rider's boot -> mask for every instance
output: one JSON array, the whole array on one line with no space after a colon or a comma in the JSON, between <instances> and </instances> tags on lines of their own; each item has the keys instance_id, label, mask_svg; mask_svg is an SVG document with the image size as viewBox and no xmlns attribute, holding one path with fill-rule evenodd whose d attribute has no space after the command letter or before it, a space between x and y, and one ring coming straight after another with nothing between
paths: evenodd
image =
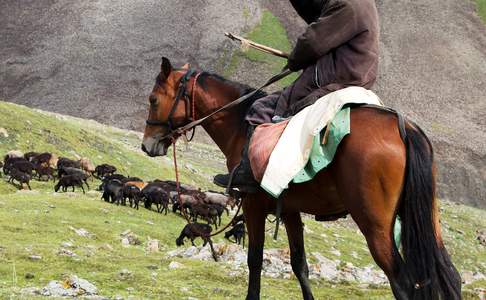
<instances>
[{"instance_id":1,"label":"rider's boot","mask_svg":"<svg viewBox=\"0 0 486 300\"><path fill-rule=\"evenodd\" d=\"M258 191L259 183L255 180L252 172L251 167L250 161L248 157L248 152L250 140L254 130L255 126L249 124L248 128L246 141L242 151L242 157L240 162L238 166L229 174L219 174L214 177L214 183L219 186L227 188L229 184L231 184L230 188L238 188L239 191L247 193L255 193Z\"/></svg>"}]
</instances>

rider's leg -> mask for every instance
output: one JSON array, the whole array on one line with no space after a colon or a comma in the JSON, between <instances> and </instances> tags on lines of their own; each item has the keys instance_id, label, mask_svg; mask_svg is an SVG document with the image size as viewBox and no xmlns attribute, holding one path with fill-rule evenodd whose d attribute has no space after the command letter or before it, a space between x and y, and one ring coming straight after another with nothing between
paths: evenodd
<instances>
[{"instance_id":1,"label":"rider's leg","mask_svg":"<svg viewBox=\"0 0 486 300\"><path fill-rule=\"evenodd\" d=\"M236 168L233 173L233 178L231 178L231 174L219 174L214 177L214 183L220 186L225 187L229 185L231 179L231 185L233 187L239 188L241 191L249 193L255 193L257 190L259 185L254 178L251 168L250 161L248 157L248 153L249 143L254 130L255 126L249 124L247 132L247 139L243 148L242 153L242 157L240 163Z\"/></svg>"},{"instance_id":2,"label":"rider's leg","mask_svg":"<svg viewBox=\"0 0 486 300\"><path fill-rule=\"evenodd\" d=\"M254 178L248 156L248 150L251 137L255 128L259 125L265 123L271 123L274 112L278 102L281 93L278 92L259 99L254 102L248 111L246 118L246 122L248 122L247 139L242 151L242 155L241 162L234 171L234 177L231 179L231 174L219 174L215 176L214 183L223 187L227 187L231 181L231 186L239 189L240 191L248 193L253 193L257 191L259 185Z\"/></svg>"}]
</instances>

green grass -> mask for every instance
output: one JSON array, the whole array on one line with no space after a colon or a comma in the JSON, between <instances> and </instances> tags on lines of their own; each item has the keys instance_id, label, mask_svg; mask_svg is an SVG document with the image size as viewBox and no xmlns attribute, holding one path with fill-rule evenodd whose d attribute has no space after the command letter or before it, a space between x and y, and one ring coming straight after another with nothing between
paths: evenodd
<instances>
[{"instance_id":1,"label":"green grass","mask_svg":"<svg viewBox=\"0 0 486 300\"><path fill-rule=\"evenodd\" d=\"M289 53L291 50L291 44L289 40L285 29L277 17L267 10L263 10L262 17L259 24L248 33L245 37L253 41ZM286 60L251 48L246 51L239 50L234 53L229 66L224 73L225 76L230 76L236 69L242 59L248 59L254 62L262 63L270 70L272 74L277 74L286 65ZM297 74L292 74L278 83L281 87L285 87L291 84L297 78Z\"/></svg>"},{"instance_id":2,"label":"green grass","mask_svg":"<svg viewBox=\"0 0 486 300\"><path fill-rule=\"evenodd\" d=\"M247 279L245 275L229 276L230 268L224 263L204 262L178 258L169 260L165 253L176 248L174 241L185 222L182 218L173 214L163 215L142 208L138 211L125 207L119 207L99 200L99 194L91 192L86 195L78 194L56 194L49 192L25 193L0 196L0 298L18 297L21 288L31 286L41 287L51 280L61 280L65 275L75 274L95 284L103 296L132 295L137 299L181 299L190 296L202 299L219 299L240 298L245 292ZM485 249L475 241L474 230L485 226L486 212L461 205L442 203L443 222L447 223L443 230L446 244L458 269L486 272ZM317 251L329 258L352 263L357 266L366 266L373 263L362 235L347 221L328 223L319 223L306 218L306 247L308 254ZM352 283L333 283L322 280L311 280L316 299L393 299L387 286L362 288ZM300 299L300 290L295 279L272 279L263 277L262 290L264 299ZM287 243L284 229L276 242L271 239L274 224L267 224L266 248L287 248ZM122 247L119 234L128 229L136 233L142 242L139 246ZM62 243L68 241L74 245L69 249L78 255L77 259L57 256ZM147 253L144 247L149 238L161 240L162 251L158 253ZM79 237L69 227L84 228L96 236L92 238ZM473 288L484 286L485 282L477 282L464 288L465 295L474 295ZM169 270L168 264L174 260L184 265L185 269ZM129 279L120 278L118 274L123 269L131 270L133 277ZM28 256L41 255L42 260L32 261ZM331 247L338 249L342 256L331 254ZM27 273L35 274L33 279L25 279ZM215 242L221 242L223 238L217 237ZM313 262L311 254L308 259ZM187 287L188 291L180 290Z\"/></svg>"},{"instance_id":3,"label":"green grass","mask_svg":"<svg viewBox=\"0 0 486 300\"><path fill-rule=\"evenodd\" d=\"M165 252L176 248L174 241L185 222L182 218L172 214L165 216L143 209L137 211L124 207L119 207L105 203L96 197L67 194L54 195L50 193L9 195L0 197L0 296L18 296L20 288L28 286L43 286L51 280L59 280L70 274L75 274L92 282L100 289L100 294L111 297L117 295L127 296L131 294L137 298L154 299L180 299L190 296L202 299L217 299L240 298L245 293L246 275L228 276L229 268L223 263L194 261L187 259L168 259ZM390 298L390 293L386 287L363 290L352 284L340 285L336 288L324 281L313 281L317 299L345 299L349 297L370 297L375 299ZM300 297L300 290L295 280L272 279L264 278L262 283L264 299L296 299ZM121 247L119 234L130 228L144 243L139 246ZM145 244L149 237L161 241L163 251L159 253L145 253ZM69 249L78 255L76 259L56 255L62 243L68 241L74 245ZM79 237L69 227L84 228L96 236L93 238ZM174 260L184 265L185 269L169 270L167 265ZM121 279L118 274L122 269L129 269L134 276L129 279ZM42 256L42 260L34 261L28 258L33 254ZM35 274L33 279L24 278L27 273ZM185 286L190 291L182 291ZM129 293L126 288L134 288ZM150 220L154 225L146 223ZM268 246L276 246L270 242ZM284 231L281 235L283 241Z\"/></svg>"},{"instance_id":4,"label":"green grass","mask_svg":"<svg viewBox=\"0 0 486 300\"><path fill-rule=\"evenodd\" d=\"M486 23L486 0L476 0L477 8L478 13L482 20Z\"/></svg>"}]
</instances>

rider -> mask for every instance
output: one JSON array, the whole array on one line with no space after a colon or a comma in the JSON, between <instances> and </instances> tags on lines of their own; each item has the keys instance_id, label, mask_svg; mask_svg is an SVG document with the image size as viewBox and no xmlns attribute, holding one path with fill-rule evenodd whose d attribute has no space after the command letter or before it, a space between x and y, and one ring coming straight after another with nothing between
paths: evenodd
<instances>
[{"instance_id":1,"label":"rider","mask_svg":"<svg viewBox=\"0 0 486 300\"><path fill-rule=\"evenodd\" d=\"M288 59L286 67L292 71L303 71L293 84L281 91L256 100L249 109L246 119L248 126L247 140L243 150L241 162L235 170L231 185L245 192L256 192L259 185L253 177L248 156L248 150L250 138L256 126L294 115L306 106L310 105L323 96L337 90L351 86L358 86L370 89L377 77L379 34L378 14L374 0L290 0L291 4L300 16L309 24L306 30L298 39L295 46ZM224 175L220 174L215 176L214 183L225 188L230 183L230 174Z\"/></svg>"}]
</instances>

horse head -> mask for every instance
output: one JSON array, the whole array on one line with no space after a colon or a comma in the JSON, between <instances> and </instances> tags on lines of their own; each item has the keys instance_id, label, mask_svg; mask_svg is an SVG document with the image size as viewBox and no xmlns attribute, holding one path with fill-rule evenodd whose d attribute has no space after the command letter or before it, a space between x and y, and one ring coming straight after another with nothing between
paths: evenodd
<instances>
[{"instance_id":1,"label":"horse head","mask_svg":"<svg viewBox=\"0 0 486 300\"><path fill-rule=\"evenodd\" d=\"M187 124L191 121L188 111L190 108L187 97L186 84L193 73L186 64L182 69L174 69L168 59L163 56L160 72L156 78L156 82L148 99L150 107L143 138L142 150L152 157L166 155L169 147L173 141L174 135L174 130Z\"/></svg>"}]
</instances>

